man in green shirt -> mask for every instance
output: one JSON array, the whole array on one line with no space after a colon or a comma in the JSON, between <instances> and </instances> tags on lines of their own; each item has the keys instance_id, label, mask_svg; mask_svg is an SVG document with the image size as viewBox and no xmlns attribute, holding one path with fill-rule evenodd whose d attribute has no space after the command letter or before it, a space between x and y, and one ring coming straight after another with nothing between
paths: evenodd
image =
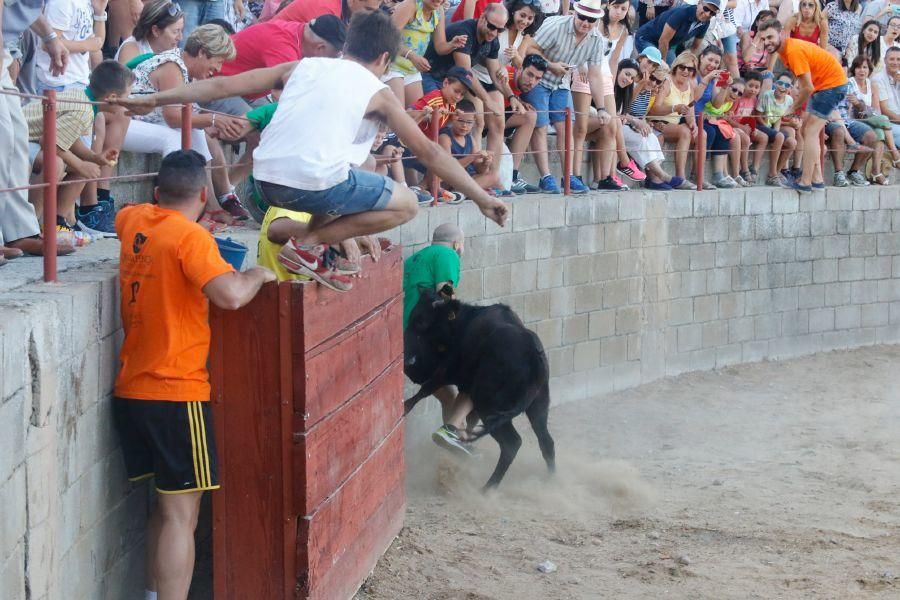
<instances>
[{"instance_id":1,"label":"man in green shirt","mask_svg":"<svg viewBox=\"0 0 900 600\"><path fill-rule=\"evenodd\" d=\"M413 254L405 261L403 285L404 295L404 313L403 318L404 330L408 325L409 316L419 299L421 290L439 290L448 284L454 289L458 286L460 278L460 257L464 250L464 233L457 225L446 223L439 226L434 230L431 245ZM432 439L440 445L455 452L466 455L471 455L459 433L465 430L466 418L473 409L471 399L465 394L459 393L451 386L446 386L435 391L434 395L441 403L444 424L432 435Z\"/></svg>"}]
</instances>

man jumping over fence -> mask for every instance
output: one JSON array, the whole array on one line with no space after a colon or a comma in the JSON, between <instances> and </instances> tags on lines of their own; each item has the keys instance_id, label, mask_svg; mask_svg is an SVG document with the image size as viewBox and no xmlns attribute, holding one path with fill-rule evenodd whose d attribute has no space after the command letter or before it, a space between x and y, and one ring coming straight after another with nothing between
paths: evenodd
<instances>
[{"instance_id":1,"label":"man jumping over fence","mask_svg":"<svg viewBox=\"0 0 900 600\"><path fill-rule=\"evenodd\" d=\"M310 276L323 284L343 292L348 285L334 286L332 279L340 276L324 267L322 256L325 245L360 236L382 232L411 220L417 212L418 200L414 192L387 177L357 168L369 159L369 153L380 123L386 123L423 164L478 205L484 215L503 226L508 210L504 203L488 195L441 147L426 137L381 79L397 52L400 44L399 31L381 11L357 14L352 18L342 59L312 58L267 69L260 69L233 76L200 81L161 93L120 101L134 112L144 112L159 104L205 101L241 94L251 94L271 89L280 78L286 82L279 106L254 155L254 176L263 197L273 206L313 214L307 234L286 243L279 258L289 271Z\"/></svg>"}]
</instances>

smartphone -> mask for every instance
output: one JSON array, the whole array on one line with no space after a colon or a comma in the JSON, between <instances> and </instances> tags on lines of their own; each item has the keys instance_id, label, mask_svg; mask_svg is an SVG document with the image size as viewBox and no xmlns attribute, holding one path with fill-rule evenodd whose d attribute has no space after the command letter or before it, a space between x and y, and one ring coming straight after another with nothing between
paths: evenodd
<instances>
[{"instance_id":1,"label":"smartphone","mask_svg":"<svg viewBox=\"0 0 900 600\"><path fill-rule=\"evenodd\" d=\"M727 70L723 70L723 71L719 76L715 87L725 87L728 83L729 78L730 74Z\"/></svg>"}]
</instances>

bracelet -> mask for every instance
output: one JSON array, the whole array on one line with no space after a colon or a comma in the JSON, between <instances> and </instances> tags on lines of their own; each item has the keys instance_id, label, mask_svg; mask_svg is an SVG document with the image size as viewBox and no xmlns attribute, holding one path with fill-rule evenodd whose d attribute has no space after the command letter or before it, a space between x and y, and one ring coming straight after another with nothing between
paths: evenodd
<instances>
[{"instance_id":1,"label":"bracelet","mask_svg":"<svg viewBox=\"0 0 900 600\"><path fill-rule=\"evenodd\" d=\"M407 59L408 61L409 55L411 53L411 49L407 49L406 53L404 55L404 59Z\"/></svg>"},{"instance_id":2,"label":"bracelet","mask_svg":"<svg viewBox=\"0 0 900 600\"><path fill-rule=\"evenodd\" d=\"M216 114L214 112L212 115L211 127L215 127L216 118Z\"/></svg>"},{"instance_id":3,"label":"bracelet","mask_svg":"<svg viewBox=\"0 0 900 600\"><path fill-rule=\"evenodd\" d=\"M41 37L41 41L46 44L53 40L58 38L58 36L56 32L55 31L51 31L50 33L45 36Z\"/></svg>"},{"instance_id":4,"label":"bracelet","mask_svg":"<svg viewBox=\"0 0 900 600\"><path fill-rule=\"evenodd\" d=\"M105 12L100 15L93 15L93 21L98 22L105 22L108 20L108 16Z\"/></svg>"}]
</instances>

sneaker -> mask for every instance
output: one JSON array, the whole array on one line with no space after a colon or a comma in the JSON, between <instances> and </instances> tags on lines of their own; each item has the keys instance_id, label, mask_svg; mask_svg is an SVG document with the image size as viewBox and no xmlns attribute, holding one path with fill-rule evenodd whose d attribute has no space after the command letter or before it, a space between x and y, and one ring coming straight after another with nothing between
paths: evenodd
<instances>
[{"instance_id":1,"label":"sneaker","mask_svg":"<svg viewBox=\"0 0 900 600\"><path fill-rule=\"evenodd\" d=\"M743 177L744 176L739 175L732 179L741 187L750 187L753 185L748 181Z\"/></svg>"},{"instance_id":2,"label":"sneaker","mask_svg":"<svg viewBox=\"0 0 900 600\"><path fill-rule=\"evenodd\" d=\"M813 187L801 184L798 180L794 180L791 185L792 188L800 193L811 193Z\"/></svg>"},{"instance_id":3,"label":"sneaker","mask_svg":"<svg viewBox=\"0 0 900 600\"><path fill-rule=\"evenodd\" d=\"M713 174L712 183L716 188L731 189L738 187L738 183L733 179L729 176L722 173Z\"/></svg>"},{"instance_id":4,"label":"sneaker","mask_svg":"<svg viewBox=\"0 0 900 600\"><path fill-rule=\"evenodd\" d=\"M226 212L234 219L240 221L244 221L250 219L250 214L244 207L235 193L232 192L225 194L218 199L221 208Z\"/></svg>"},{"instance_id":5,"label":"sneaker","mask_svg":"<svg viewBox=\"0 0 900 600\"><path fill-rule=\"evenodd\" d=\"M514 181L511 187L512 191L517 194L526 194L539 192L540 188L531 184L524 179L520 177Z\"/></svg>"},{"instance_id":6,"label":"sneaker","mask_svg":"<svg viewBox=\"0 0 900 600\"><path fill-rule=\"evenodd\" d=\"M349 278L339 274L324 265L323 256L325 250L323 246L307 246L299 245L293 238L283 246L278 256L278 261L290 272L310 277L326 287L339 292L344 292L352 289L352 284Z\"/></svg>"},{"instance_id":7,"label":"sneaker","mask_svg":"<svg viewBox=\"0 0 900 600\"><path fill-rule=\"evenodd\" d=\"M79 230L96 238L117 238L114 223L106 209L103 205L98 204L88 208L86 213L80 208L76 210L76 225Z\"/></svg>"},{"instance_id":8,"label":"sneaker","mask_svg":"<svg viewBox=\"0 0 900 600\"><path fill-rule=\"evenodd\" d=\"M497 188L493 188L491 191L493 196L497 197L506 198L515 197L516 193L512 190L508 190Z\"/></svg>"},{"instance_id":9,"label":"sneaker","mask_svg":"<svg viewBox=\"0 0 900 600\"><path fill-rule=\"evenodd\" d=\"M784 181L786 186L790 188L794 180L796 179L791 169L782 169L780 172L780 178Z\"/></svg>"},{"instance_id":10,"label":"sneaker","mask_svg":"<svg viewBox=\"0 0 900 600\"><path fill-rule=\"evenodd\" d=\"M569 186L571 194L584 194L588 192L590 188L584 184L580 177L574 175L570 175L569 180Z\"/></svg>"},{"instance_id":11,"label":"sneaker","mask_svg":"<svg viewBox=\"0 0 900 600\"><path fill-rule=\"evenodd\" d=\"M789 170L790 175L794 180L798 180L801 178L802 174L802 169L797 167L794 167Z\"/></svg>"},{"instance_id":12,"label":"sneaker","mask_svg":"<svg viewBox=\"0 0 900 600\"><path fill-rule=\"evenodd\" d=\"M606 178L597 182L597 191L623 191L623 187L616 183L613 178L610 176Z\"/></svg>"},{"instance_id":13,"label":"sneaker","mask_svg":"<svg viewBox=\"0 0 900 600\"><path fill-rule=\"evenodd\" d=\"M409 188L416 194L419 206L427 206L432 204L433 200L432 195L415 186Z\"/></svg>"},{"instance_id":14,"label":"sneaker","mask_svg":"<svg viewBox=\"0 0 900 600\"><path fill-rule=\"evenodd\" d=\"M616 170L623 175L637 182L645 181L647 177L645 173L641 170L633 159L630 159L628 164L624 166L617 164Z\"/></svg>"},{"instance_id":15,"label":"sneaker","mask_svg":"<svg viewBox=\"0 0 900 600\"><path fill-rule=\"evenodd\" d=\"M646 189L662 191L669 190L673 190L672 186L668 183L664 182L655 182L649 179L644 181L644 188Z\"/></svg>"},{"instance_id":16,"label":"sneaker","mask_svg":"<svg viewBox=\"0 0 900 600\"><path fill-rule=\"evenodd\" d=\"M812 182L811 184L811 188L815 190L822 190L826 189L826 185L825 185L824 181L822 182Z\"/></svg>"},{"instance_id":17,"label":"sneaker","mask_svg":"<svg viewBox=\"0 0 900 600\"><path fill-rule=\"evenodd\" d=\"M626 191L630 188L625 184L615 171L610 176L613 182L620 187L622 191Z\"/></svg>"},{"instance_id":18,"label":"sneaker","mask_svg":"<svg viewBox=\"0 0 900 600\"><path fill-rule=\"evenodd\" d=\"M433 441L440 446L462 456L469 457L472 453L460 439L454 426L448 424L441 427L432 434Z\"/></svg>"},{"instance_id":19,"label":"sneaker","mask_svg":"<svg viewBox=\"0 0 900 600\"><path fill-rule=\"evenodd\" d=\"M539 184L539 188L541 192L551 194L560 194L561 192L559 188L556 183L555 178L551 175L546 175L541 178Z\"/></svg>"},{"instance_id":20,"label":"sneaker","mask_svg":"<svg viewBox=\"0 0 900 600\"><path fill-rule=\"evenodd\" d=\"M836 187L848 187L850 184L845 173L842 171L838 171L834 173L833 184Z\"/></svg>"},{"instance_id":21,"label":"sneaker","mask_svg":"<svg viewBox=\"0 0 900 600\"><path fill-rule=\"evenodd\" d=\"M756 183L758 179L758 173L754 166L750 166L748 172L749 177L744 175L744 179L752 183Z\"/></svg>"},{"instance_id":22,"label":"sneaker","mask_svg":"<svg viewBox=\"0 0 900 600\"><path fill-rule=\"evenodd\" d=\"M854 170L847 172L847 177L850 183L855 186L866 186L870 185L863 174L861 172Z\"/></svg>"}]
</instances>

